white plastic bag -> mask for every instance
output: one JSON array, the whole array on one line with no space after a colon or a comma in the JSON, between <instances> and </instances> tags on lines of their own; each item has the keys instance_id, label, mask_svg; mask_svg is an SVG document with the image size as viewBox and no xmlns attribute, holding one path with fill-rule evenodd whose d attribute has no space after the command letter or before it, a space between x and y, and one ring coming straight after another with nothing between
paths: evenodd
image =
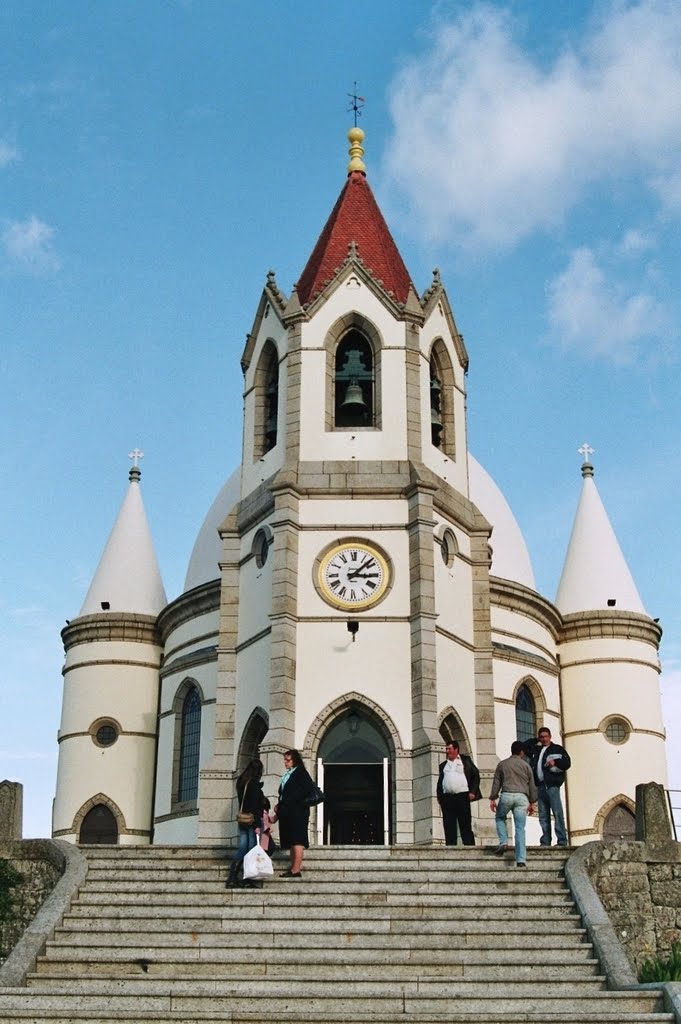
<instances>
[{"instance_id":1,"label":"white plastic bag","mask_svg":"<svg viewBox=\"0 0 681 1024\"><path fill-rule=\"evenodd\" d=\"M243 862L243 878L257 880L267 879L273 877L274 873L272 862L270 858L260 845L260 837L258 836L256 840L256 844L245 856Z\"/></svg>"}]
</instances>

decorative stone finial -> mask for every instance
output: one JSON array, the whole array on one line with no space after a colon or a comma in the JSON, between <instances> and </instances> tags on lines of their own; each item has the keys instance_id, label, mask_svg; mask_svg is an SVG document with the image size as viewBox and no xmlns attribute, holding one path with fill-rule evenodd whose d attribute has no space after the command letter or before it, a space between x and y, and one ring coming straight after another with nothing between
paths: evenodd
<instances>
[{"instance_id":1,"label":"decorative stone finial","mask_svg":"<svg viewBox=\"0 0 681 1024\"><path fill-rule=\"evenodd\" d=\"M365 132L360 128L355 126L349 130L347 137L350 143L349 154L351 158L347 168L349 174L355 171L365 173L366 168L362 158L364 154L362 143L365 137Z\"/></svg>"},{"instance_id":2,"label":"decorative stone finial","mask_svg":"<svg viewBox=\"0 0 681 1024\"><path fill-rule=\"evenodd\" d=\"M139 468L139 460L144 457L144 453L136 447L127 455L133 462L133 466L129 472L129 478L130 482L139 482L141 475L141 471Z\"/></svg>"}]
</instances>

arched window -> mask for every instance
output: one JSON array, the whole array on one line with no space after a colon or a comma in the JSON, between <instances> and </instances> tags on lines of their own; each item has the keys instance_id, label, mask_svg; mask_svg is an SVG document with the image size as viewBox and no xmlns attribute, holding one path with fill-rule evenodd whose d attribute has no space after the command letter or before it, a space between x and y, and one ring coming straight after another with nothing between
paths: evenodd
<instances>
[{"instance_id":1,"label":"arched window","mask_svg":"<svg viewBox=\"0 0 681 1024\"><path fill-rule=\"evenodd\" d=\"M439 726L439 733L445 745L452 740L456 740L459 744L460 752L466 754L471 754L471 746L468 734L459 715L453 708L449 708L444 715Z\"/></svg>"},{"instance_id":2,"label":"arched window","mask_svg":"<svg viewBox=\"0 0 681 1024\"><path fill-rule=\"evenodd\" d=\"M432 348L429 363L430 424L432 444L451 458L455 458L455 428L453 403L455 379L449 355L442 339L436 339Z\"/></svg>"},{"instance_id":3,"label":"arched window","mask_svg":"<svg viewBox=\"0 0 681 1024\"><path fill-rule=\"evenodd\" d=\"M177 797L178 802L196 801L198 794L200 741L201 723L201 698L197 686L191 686L184 698L181 714L181 725L178 790Z\"/></svg>"},{"instance_id":4,"label":"arched window","mask_svg":"<svg viewBox=\"0 0 681 1024\"><path fill-rule=\"evenodd\" d=\"M80 828L78 841L82 844L106 844L113 845L118 843L118 827L116 819L111 810L104 804L97 804L85 815Z\"/></svg>"},{"instance_id":5,"label":"arched window","mask_svg":"<svg viewBox=\"0 0 681 1024\"><path fill-rule=\"evenodd\" d=\"M260 458L276 446L278 435L279 405L279 358L276 346L271 339L267 339L259 356L254 378L254 424L253 447L254 458Z\"/></svg>"},{"instance_id":6,"label":"arched window","mask_svg":"<svg viewBox=\"0 0 681 1024\"><path fill-rule=\"evenodd\" d=\"M515 704L516 726L516 738L522 741L526 741L536 736L536 708L534 698L528 686L524 684L519 687L517 692Z\"/></svg>"},{"instance_id":7,"label":"arched window","mask_svg":"<svg viewBox=\"0 0 681 1024\"><path fill-rule=\"evenodd\" d=\"M346 334L338 345L335 360L335 390L334 423L335 427L375 427L375 379L373 350L368 340L358 330L353 329Z\"/></svg>"},{"instance_id":8,"label":"arched window","mask_svg":"<svg viewBox=\"0 0 681 1024\"><path fill-rule=\"evenodd\" d=\"M276 351L272 347L268 354L268 360L265 370L265 408L264 441L263 452L269 451L276 445L278 428L279 375L279 365Z\"/></svg>"}]
</instances>

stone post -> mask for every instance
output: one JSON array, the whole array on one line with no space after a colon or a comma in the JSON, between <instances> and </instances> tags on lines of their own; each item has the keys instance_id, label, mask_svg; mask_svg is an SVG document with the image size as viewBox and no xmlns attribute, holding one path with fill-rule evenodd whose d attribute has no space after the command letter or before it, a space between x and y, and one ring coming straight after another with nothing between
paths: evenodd
<instances>
[{"instance_id":1,"label":"stone post","mask_svg":"<svg viewBox=\"0 0 681 1024\"><path fill-rule=\"evenodd\" d=\"M655 782L636 785L635 830L636 840L652 844L662 844L674 841L666 793L663 785Z\"/></svg>"},{"instance_id":2,"label":"stone post","mask_svg":"<svg viewBox=\"0 0 681 1024\"><path fill-rule=\"evenodd\" d=\"M0 845L22 839L23 829L23 787L21 783L4 780L0 783Z\"/></svg>"}]
</instances>

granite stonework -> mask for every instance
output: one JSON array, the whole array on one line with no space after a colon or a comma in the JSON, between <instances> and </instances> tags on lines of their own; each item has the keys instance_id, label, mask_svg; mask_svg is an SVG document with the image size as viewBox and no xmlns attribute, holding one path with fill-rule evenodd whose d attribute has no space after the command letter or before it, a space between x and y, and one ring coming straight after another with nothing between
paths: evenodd
<instances>
[{"instance_id":1,"label":"granite stonework","mask_svg":"<svg viewBox=\"0 0 681 1024\"><path fill-rule=\"evenodd\" d=\"M673 943L681 942L681 844L674 842L666 792L658 782L636 786L636 841L608 841L594 842L583 848L585 867L620 942L637 976L645 960L669 957Z\"/></svg>"},{"instance_id":2,"label":"granite stonework","mask_svg":"<svg viewBox=\"0 0 681 1024\"><path fill-rule=\"evenodd\" d=\"M7 860L19 875L20 880L12 891L11 918L0 925L0 964L4 963L6 958L35 916L47 897L54 888L63 871L63 859L55 855L52 842L47 840L27 840L22 842L4 843L0 846L0 858Z\"/></svg>"},{"instance_id":3,"label":"granite stonework","mask_svg":"<svg viewBox=\"0 0 681 1024\"><path fill-rule=\"evenodd\" d=\"M23 818L23 787L21 783L4 780L0 784L0 844L17 840L22 838Z\"/></svg>"}]
</instances>

